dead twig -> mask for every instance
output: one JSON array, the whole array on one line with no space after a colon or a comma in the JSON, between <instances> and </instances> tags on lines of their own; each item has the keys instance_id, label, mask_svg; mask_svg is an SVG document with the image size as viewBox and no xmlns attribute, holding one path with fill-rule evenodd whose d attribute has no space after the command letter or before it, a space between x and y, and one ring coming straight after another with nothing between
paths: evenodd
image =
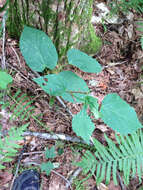
<instances>
[{"instance_id":1,"label":"dead twig","mask_svg":"<svg viewBox=\"0 0 143 190\"><path fill-rule=\"evenodd\" d=\"M2 66L1 64L2 70L4 70L6 69L6 64L5 51L5 34L6 30L5 32L6 18L6 14L4 14L2 21L2 25L3 31L2 29L3 33L2 44Z\"/></svg>"},{"instance_id":2,"label":"dead twig","mask_svg":"<svg viewBox=\"0 0 143 190\"><path fill-rule=\"evenodd\" d=\"M35 132L27 131L23 133L23 136L32 136L40 138L47 140L62 140L75 143L80 143L88 145L87 144L84 140L83 140L77 137L73 137L68 135L62 134L53 134L47 133ZM93 144L91 141L90 146L93 146Z\"/></svg>"},{"instance_id":3,"label":"dead twig","mask_svg":"<svg viewBox=\"0 0 143 190\"><path fill-rule=\"evenodd\" d=\"M59 176L63 179L64 179L64 182L65 180L68 185L67 189L69 186L71 190L72 190L71 184L68 179L67 179L62 175L54 170L51 170L51 172L52 172Z\"/></svg>"},{"instance_id":4,"label":"dead twig","mask_svg":"<svg viewBox=\"0 0 143 190\"><path fill-rule=\"evenodd\" d=\"M7 62L6 64L9 65L7 66L14 70L19 74L26 80L31 83L31 80L27 79L29 78L23 75L25 74L21 73L21 71L20 71Z\"/></svg>"},{"instance_id":5,"label":"dead twig","mask_svg":"<svg viewBox=\"0 0 143 190\"><path fill-rule=\"evenodd\" d=\"M20 67L21 67L21 64L19 56L16 51L12 46L11 44L11 49L12 49L16 56Z\"/></svg>"},{"instance_id":6,"label":"dead twig","mask_svg":"<svg viewBox=\"0 0 143 190\"><path fill-rule=\"evenodd\" d=\"M56 98L60 103L66 110L73 118L73 115L71 111L70 111L68 107L67 109L67 107L60 97L58 96L56 96Z\"/></svg>"},{"instance_id":7,"label":"dead twig","mask_svg":"<svg viewBox=\"0 0 143 190\"><path fill-rule=\"evenodd\" d=\"M81 173L82 169L83 168L76 168L76 169L73 173L68 179L69 183L72 184L73 180ZM70 187L69 186L69 184L67 182L66 188Z\"/></svg>"},{"instance_id":8,"label":"dead twig","mask_svg":"<svg viewBox=\"0 0 143 190\"><path fill-rule=\"evenodd\" d=\"M127 190L126 186L124 184L119 172L117 170L117 175L120 187L121 187L121 190Z\"/></svg>"},{"instance_id":9,"label":"dead twig","mask_svg":"<svg viewBox=\"0 0 143 190\"><path fill-rule=\"evenodd\" d=\"M36 154L42 154L46 151L38 151L34 152L31 152L23 153L23 156L31 155Z\"/></svg>"},{"instance_id":10,"label":"dead twig","mask_svg":"<svg viewBox=\"0 0 143 190\"><path fill-rule=\"evenodd\" d=\"M126 60L121 62L110 63L109 65L101 67L103 68L101 69L104 69L115 66L125 64L129 62Z\"/></svg>"}]
</instances>

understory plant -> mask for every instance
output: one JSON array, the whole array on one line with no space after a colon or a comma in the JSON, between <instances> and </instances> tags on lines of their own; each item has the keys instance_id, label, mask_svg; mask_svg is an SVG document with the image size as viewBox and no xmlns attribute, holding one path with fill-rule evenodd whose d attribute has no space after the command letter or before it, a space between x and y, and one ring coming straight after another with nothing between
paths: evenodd
<instances>
[{"instance_id":1,"label":"understory plant","mask_svg":"<svg viewBox=\"0 0 143 190\"><path fill-rule=\"evenodd\" d=\"M72 123L72 128L76 135L81 137L87 144L92 143L94 144L97 151L94 158L89 151L86 161L88 164L85 165L87 172L91 171L92 175L96 170L97 183L103 181L105 174L107 184L110 180L111 173L113 173L113 177L115 184L117 181L115 175L118 169L121 170L123 169L123 173L127 179L128 183L129 175L131 170L135 171L136 166L138 167L142 165L142 153L138 158L134 155L137 149L140 149L142 141L142 133L138 134L134 137L134 134L138 129L143 128L137 117L135 110L115 93L107 94L104 98L101 104L98 103L98 99L90 95L90 91L85 81L73 72L68 70L65 70L55 74L42 75L42 72L47 68L52 71L57 68L58 56L55 46L47 35L42 31L29 27L25 26L20 39L20 48L27 64L34 72L40 72L41 76L33 79L45 92L51 96L60 96L64 100L73 103L81 103L82 105L81 111L73 116ZM96 59L94 59L83 52L73 48L68 50L67 55L68 63L84 72L99 74L103 69ZM107 148L101 145L96 139L92 139L92 134L95 128L95 126L90 116L95 119L101 118L104 122L106 124L121 135L117 140L119 144L118 149L116 146L110 139L105 136L109 146ZM80 166L84 168L84 161ZM90 109L91 115L88 114ZM140 176L141 171L138 170ZM127 137L129 133L131 136ZM136 140L134 140L136 136Z\"/></svg>"},{"instance_id":2,"label":"understory plant","mask_svg":"<svg viewBox=\"0 0 143 190\"><path fill-rule=\"evenodd\" d=\"M25 93L23 93L19 90L17 90L15 94L11 94L10 88L9 86L11 82L12 84L13 79L11 75L10 75L5 71L1 70L3 71L0 71L0 103L1 107L0 116L0 123L6 122L5 121L5 116L10 122L17 121L27 123L21 126L10 126L9 124L9 129L6 131L3 130L3 126L1 124L0 127L0 170L5 168L5 163L7 162L11 162L14 158L18 152L18 149L22 147L18 143L21 139L22 141L24 137L22 137L22 136L24 132L27 128L29 124L26 122L31 118L32 118L37 121L37 122L43 126L41 122L40 123L39 115L34 114L34 109L35 107L31 105L33 103L32 102ZM4 97L5 95L7 96L7 100L6 101Z\"/></svg>"},{"instance_id":3,"label":"understory plant","mask_svg":"<svg viewBox=\"0 0 143 190\"><path fill-rule=\"evenodd\" d=\"M111 174L112 174L114 183L117 185L118 184L117 179L118 172L122 172L121 173L124 182L127 186L129 184L130 178L137 176L139 177L139 181L141 182L143 171L143 148L142 150L143 144L143 134L142 129L138 131L126 136L120 134L120 135L115 134L116 139L117 143L116 143L104 134L107 144L107 146L102 145L98 140L94 139L93 140L94 146L96 150L94 153L90 151L86 151L81 161L75 164L75 165L80 167L83 168L83 174L90 177L92 175L96 172L96 181L97 185L101 183L104 179L106 184L109 184L111 178Z\"/></svg>"},{"instance_id":4,"label":"understory plant","mask_svg":"<svg viewBox=\"0 0 143 190\"><path fill-rule=\"evenodd\" d=\"M45 155L46 159L50 159L48 162L44 163L41 164L41 170L46 172L47 175L49 175L51 171L51 170L55 168L53 161L52 163L52 158L53 160L56 156L55 151L55 147L54 146L52 147L49 149L50 148L46 148Z\"/></svg>"},{"instance_id":5,"label":"understory plant","mask_svg":"<svg viewBox=\"0 0 143 190\"><path fill-rule=\"evenodd\" d=\"M23 133L26 129L28 125L28 123L20 127L14 127L12 126L8 132L6 136L3 136L0 130L0 170L5 168L5 167L4 163L9 162L11 162L16 155L18 151L18 149L22 147L22 146L17 143L24 138L22 136Z\"/></svg>"},{"instance_id":6,"label":"understory plant","mask_svg":"<svg viewBox=\"0 0 143 190\"><path fill-rule=\"evenodd\" d=\"M5 168L5 167L4 163L12 161L14 156L16 156L17 153L19 148L22 146L18 145L19 140L21 140L23 139L22 135L23 133L26 129L28 125L29 124L26 124L20 127L10 127L9 131L4 135L2 131L2 125L0 128L0 170ZM7 90L8 88L8 84L10 84L11 83L13 79L12 78L8 73L4 71L0 71L0 102L1 106L0 119L2 122L3 124L3 120L6 118L3 118L2 112L7 104L8 103L4 101L3 98L4 91L2 90ZM6 112L5 113L6 115Z\"/></svg>"}]
</instances>

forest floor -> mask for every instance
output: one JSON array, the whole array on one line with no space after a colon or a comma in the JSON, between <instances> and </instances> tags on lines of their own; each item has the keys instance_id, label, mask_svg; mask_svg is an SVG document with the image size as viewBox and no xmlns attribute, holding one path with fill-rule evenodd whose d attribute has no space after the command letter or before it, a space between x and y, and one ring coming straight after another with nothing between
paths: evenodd
<instances>
[{"instance_id":1,"label":"forest floor","mask_svg":"<svg viewBox=\"0 0 143 190\"><path fill-rule=\"evenodd\" d=\"M74 68L68 67L84 79L87 83L91 91L92 95L96 97L101 101L105 95L109 93L117 93L122 98L135 108L140 121L143 122L143 87L141 83L142 79L143 52L141 49L139 32L137 32L134 21L141 17L135 12L133 12L133 20L129 21L125 20L122 24L107 24L105 32L102 24L95 25L96 33L101 37L103 44L101 49L94 57L104 68L100 74L88 74ZM48 95L43 92L32 80L34 75L25 63L18 46L18 41L10 38L6 32L6 40L5 53L8 72L13 76L13 82L11 90L12 96L19 88L22 93L26 93L30 101L34 96L34 101L31 105L35 106L34 114L41 114L41 120L47 129L44 128L38 124L31 118L28 130L35 132L40 132L42 133L51 131L55 134L64 134L72 136L75 136L71 126L71 117L62 105L56 100L51 107L49 103L50 99ZM40 172L38 165L46 161L44 154L45 147L51 147L55 144L57 155L53 162L59 164L59 167L55 171L65 177L62 177L53 172L48 176L45 173L41 172L41 190L66 190L66 182L64 178L68 179L75 171L77 167L73 165L73 161L78 162L85 151L82 147L82 145L78 145L67 141L46 140L39 137L30 136L26 136L25 141L21 141L20 144L22 145L26 144L26 150L23 155L19 169L19 173L26 169L36 168ZM6 165L6 169L0 172L0 190L8 190L14 176L17 163L19 156L17 156L11 163ZM105 125L101 120L95 121L94 120L96 128L92 136L98 139L101 143L106 145L104 133L113 140L115 139L113 130ZM97 188L94 177L87 180L86 189L89 190L123 190L121 184L117 186L114 185L113 180L111 180L109 185L105 185L103 181ZM132 190L138 189L143 184L139 184L138 179L136 178L130 180L130 185L125 189ZM66 105L70 111L74 114L78 113L81 105L68 103L66 101ZM11 125L8 114L5 114L1 120L2 127L9 129ZM0 40L0 52L2 52L2 37ZM84 176L80 173L78 177L80 181ZM133 31L129 29L133 27ZM19 124L17 120L15 124Z\"/></svg>"}]
</instances>

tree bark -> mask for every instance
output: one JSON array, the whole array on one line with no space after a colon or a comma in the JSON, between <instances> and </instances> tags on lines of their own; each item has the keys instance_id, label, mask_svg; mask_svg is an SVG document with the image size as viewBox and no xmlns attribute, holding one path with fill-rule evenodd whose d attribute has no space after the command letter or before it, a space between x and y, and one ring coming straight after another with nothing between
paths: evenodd
<instances>
[{"instance_id":1,"label":"tree bark","mask_svg":"<svg viewBox=\"0 0 143 190\"><path fill-rule=\"evenodd\" d=\"M58 52L60 57L66 53L68 49L72 47L77 48L90 54L95 53L100 48L101 44L100 40L93 31L93 27L91 24L92 8L93 4L93 0L34 0L10 0L9 3L9 8L8 29L9 33L12 37L19 38L24 25L32 26L38 29L42 30L48 34L48 35L54 43Z\"/></svg>"}]
</instances>

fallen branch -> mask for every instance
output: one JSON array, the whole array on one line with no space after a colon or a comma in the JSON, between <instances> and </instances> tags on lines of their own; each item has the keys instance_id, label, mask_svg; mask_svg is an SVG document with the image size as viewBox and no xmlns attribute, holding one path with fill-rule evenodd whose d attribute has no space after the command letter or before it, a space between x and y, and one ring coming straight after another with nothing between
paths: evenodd
<instances>
[{"instance_id":1,"label":"fallen branch","mask_svg":"<svg viewBox=\"0 0 143 190\"><path fill-rule=\"evenodd\" d=\"M88 145L87 144L84 140L83 140L77 137L73 137L68 135L62 134L53 134L47 133L35 132L27 131L23 133L23 136L32 136L40 138L47 140L62 140L75 143L80 143ZM93 146L93 144L91 141L90 146Z\"/></svg>"}]
</instances>

